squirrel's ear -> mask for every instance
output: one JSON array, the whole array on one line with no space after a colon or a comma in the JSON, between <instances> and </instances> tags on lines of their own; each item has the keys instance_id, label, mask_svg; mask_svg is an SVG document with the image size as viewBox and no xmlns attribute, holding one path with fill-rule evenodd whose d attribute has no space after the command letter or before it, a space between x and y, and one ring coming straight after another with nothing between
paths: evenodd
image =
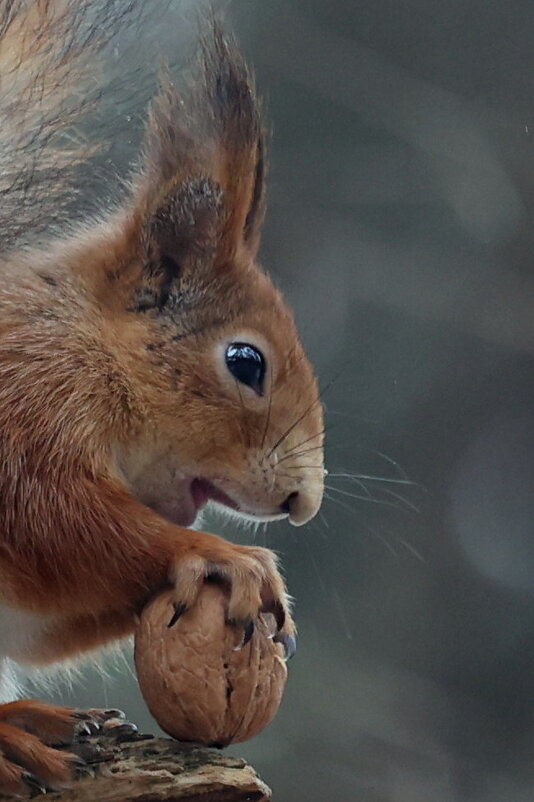
<instances>
[{"instance_id":1,"label":"squirrel's ear","mask_svg":"<svg viewBox=\"0 0 534 802\"><path fill-rule=\"evenodd\" d=\"M179 249L208 240L216 245L213 261L216 265L227 263L243 252L254 258L258 248L264 209L264 138L252 80L241 57L225 38L216 22L212 22L208 32L202 37L199 56L183 91L179 94L166 74L162 77L160 91L151 108L146 132L143 167L138 187L154 224L151 232L165 241L168 253L172 241ZM199 225L198 235L193 229Z\"/></svg>"},{"instance_id":2,"label":"squirrel's ear","mask_svg":"<svg viewBox=\"0 0 534 802\"><path fill-rule=\"evenodd\" d=\"M146 226L147 250L151 257L161 257L166 256L180 262L196 256L201 257L212 253L218 237L218 224L221 202L221 192L210 178L199 178L185 181L163 195L161 202L151 211Z\"/></svg>"},{"instance_id":3,"label":"squirrel's ear","mask_svg":"<svg viewBox=\"0 0 534 802\"><path fill-rule=\"evenodd\" d=\"M213 262L218 235L221 194L219 188L208 178L183 181L176 187L162 192L158 204L153 198L151 206L144 216L142 227L142 247L144 266L142 288L137 294L136 309L141 310L165 306L173 283L185 269L198 263Z\"/></svg>"}]
</instances>

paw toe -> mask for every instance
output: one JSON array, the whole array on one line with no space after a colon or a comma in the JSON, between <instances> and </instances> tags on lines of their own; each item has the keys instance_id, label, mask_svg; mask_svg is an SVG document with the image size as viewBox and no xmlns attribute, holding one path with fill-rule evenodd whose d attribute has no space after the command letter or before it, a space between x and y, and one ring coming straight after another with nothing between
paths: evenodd
<instances>
[{"instance_id":1,"label":"paw toe","mask_svg":"<svg viewBox=\"0 0 534 802\"><path fill-rule=\"evenodd\" d=\"M20 767L0 755L0 795L29 796L30 784L26 784L25 779L26 772Z\"/></svg>"}]
</instances>

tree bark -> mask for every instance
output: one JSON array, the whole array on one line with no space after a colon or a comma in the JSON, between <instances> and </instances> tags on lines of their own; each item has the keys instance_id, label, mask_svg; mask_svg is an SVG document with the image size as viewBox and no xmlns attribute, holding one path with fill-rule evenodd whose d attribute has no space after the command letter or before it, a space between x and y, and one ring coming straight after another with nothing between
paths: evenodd
<instances>
[{"instance_id":1,"label":"tree bark","mask_svg":"<svg viewBox=\"0 0 534 802\"><path fill-rule=\"evenodd\" d=\"M86 766L78 772L78 777L71 787L60 792L48 792L46 799L50 802L270 802L272 792L258 777L253 768L243 760L226 755L215 749L137 733L133 725L117 720L115 724L108 722L103 730L96 735L81 737L71 749L85 760Z\"/></svg>"}]
</instances>

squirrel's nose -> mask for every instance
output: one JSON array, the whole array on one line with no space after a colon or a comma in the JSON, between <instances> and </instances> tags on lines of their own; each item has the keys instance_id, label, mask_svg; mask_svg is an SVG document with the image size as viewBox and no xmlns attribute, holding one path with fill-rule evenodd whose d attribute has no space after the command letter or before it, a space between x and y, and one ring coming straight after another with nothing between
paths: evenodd
<instances>
[{"instance_id":1,"label":"squirrel's nose","mask_svg":"<svg viewBox=\"0 0 534 802\"><path fill-rule=\"evenodd\" d=\"M317 499L314 494L306 492L298 492L296 491L289 494L285 500L280 506L281 511L289 515L289 520L293 525L298 526L302 525L309 521L317 512L321 502L322 492Z\"/></svg>"},{"instance_id":2,"label":"squirrel's nose","mask_svg":"<svg viewBox=\"0 0 534 802\"><path fill-rule=\"evenodd\" d=\"M295 505L297 501L299 494L298 492L291 492L285 500L285 501L280 504L280 508L281 512L291 515L292 509Z\"/></svg>"}]
</instances>

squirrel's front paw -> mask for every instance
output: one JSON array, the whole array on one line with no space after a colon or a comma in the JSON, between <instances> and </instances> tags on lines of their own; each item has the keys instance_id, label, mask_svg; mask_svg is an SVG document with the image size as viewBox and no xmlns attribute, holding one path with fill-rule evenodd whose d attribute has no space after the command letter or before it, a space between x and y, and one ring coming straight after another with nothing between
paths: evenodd
<instances>
[{"instance_id":1,"label":"squirrel's front paw","mask_svg":"<svg viewBox=\"0 0 534 802\"><path fill-rule=\"evenodd\" d=\"M201 533L192 533L196 541L175 563L174 574L176 594L175 613L169 625L174 625L181 615L193 605L203 583L207 577L216 577L229 585L230 591L228 607L228 621L243 628L243 647L252 638L258 614L266 612L271 613L276 620L277 630L274 639L283 644L288 659L294 654L296 646L295 627L289 612L289 603L284 581L279 572L276 555L266 548L240 546L229 543L219 538Z\"/></svg>"}]
</instances>

